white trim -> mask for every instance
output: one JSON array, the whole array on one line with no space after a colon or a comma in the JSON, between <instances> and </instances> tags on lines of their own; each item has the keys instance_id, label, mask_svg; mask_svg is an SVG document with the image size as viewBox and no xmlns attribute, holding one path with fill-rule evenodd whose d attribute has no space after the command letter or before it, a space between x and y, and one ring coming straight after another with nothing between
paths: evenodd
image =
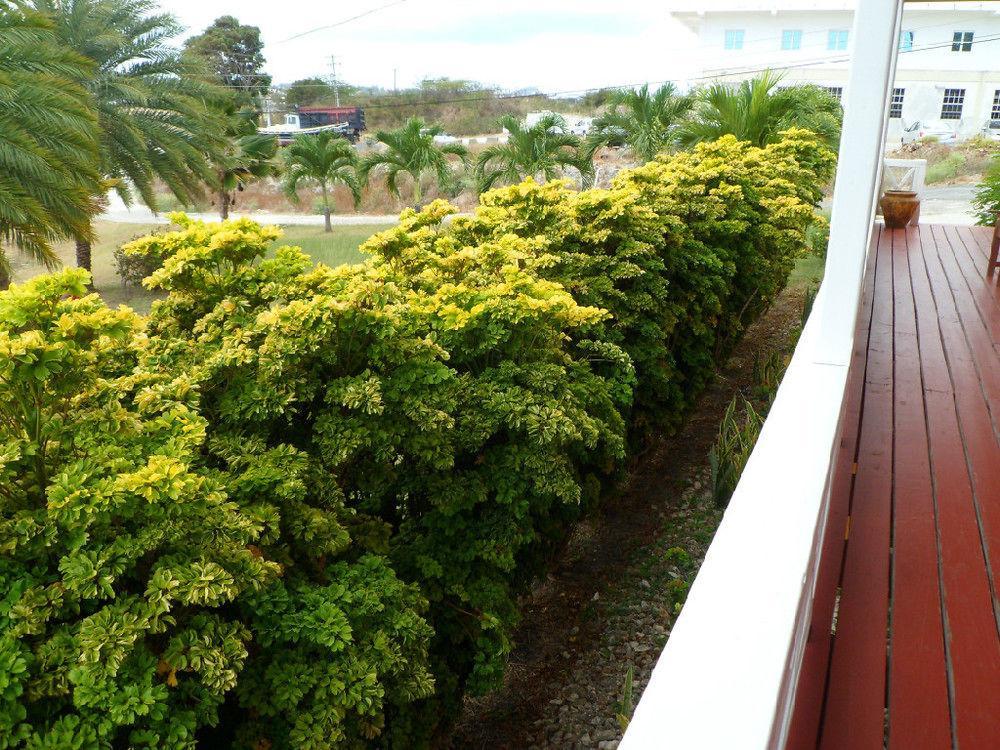
<instances>
[{"instance_id":1,"label":"white trim","mask_svg":"<svg viewBox=\"0 0 1000 750\"><path fill-rule=\"evenodd\" d=\"M620 746L620 750L659 750L666 747L688 750L738 750L780 746L784 735L789 665L801 659L797 636L807 577L825 516L826 485L848 368L825 363L819 320L830 299L822 289L757 443L697 577Z\"/></svg>"}]
</instances>

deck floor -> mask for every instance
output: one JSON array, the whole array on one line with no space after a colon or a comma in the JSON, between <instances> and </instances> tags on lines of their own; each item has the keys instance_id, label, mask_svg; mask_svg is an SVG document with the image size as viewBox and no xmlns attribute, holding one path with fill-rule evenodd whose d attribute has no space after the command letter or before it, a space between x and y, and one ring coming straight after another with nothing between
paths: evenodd
<instances>
[{"instance_id":1,"label":"deck floor","mask_svg":"<svg viewBox=\"0 0 1000 750\"><path fill-rule=\"evenodd\" d=\"M840 750L951 748L986 750L1000 747L1000 610L996 592L1000 581L1000 292L995 279L985 277L991 231L986 229L935 225L896 231L877 227L867 274L832 489L827 536L824 541L811 629L797 695L789 747Z\"/></svg>"}]
</instances>

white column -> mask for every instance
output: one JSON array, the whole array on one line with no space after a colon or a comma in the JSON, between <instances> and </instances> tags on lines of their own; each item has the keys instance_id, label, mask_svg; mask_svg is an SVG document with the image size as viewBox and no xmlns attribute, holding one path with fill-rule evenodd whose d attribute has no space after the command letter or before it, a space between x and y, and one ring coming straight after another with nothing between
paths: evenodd
<instances>
[{"instance_id":1,"label":"white column","mask_svg":"<svg viewBox=\"0 0 1000 750\"><path fill-rule=\"evenodd\" d=\"M857 313L857 291L861 285L879 190L889 102L895 73L903 0L859 0L853 27L853 49L832 210L830 239L823 285L829 304L824 308L822 324L823 350L829 353L830 364L847 365L850 360Z\"/></svg>"}]
</instances>

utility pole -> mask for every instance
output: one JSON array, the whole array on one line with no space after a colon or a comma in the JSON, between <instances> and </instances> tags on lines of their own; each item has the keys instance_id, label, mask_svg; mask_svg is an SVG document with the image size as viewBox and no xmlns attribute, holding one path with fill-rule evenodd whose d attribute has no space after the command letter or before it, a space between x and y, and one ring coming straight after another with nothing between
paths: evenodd
<instances>
[{"instance_id":1,"label":"utility pole","mask_svg":"<svg viewBox=\"0 0 1000 750\"><path fill-rule=\"evenodd\" d=\"M393 89L394 93L398 93L397 82L397 74L398 68L394 67L393 70Z\"/></svg>"},{"instance_id":2,"label":"utility pole","mask_svg":"<svg viewBox=\"0 0 1000 750\"><path fill-rule=\"evenodd\" d=\"M331 79L331 85L333 86L335 95L335 106L340 107L339 85L336 70L336 57L331 54L330 61L332 74Z\"/></svg>"}]
</instances>

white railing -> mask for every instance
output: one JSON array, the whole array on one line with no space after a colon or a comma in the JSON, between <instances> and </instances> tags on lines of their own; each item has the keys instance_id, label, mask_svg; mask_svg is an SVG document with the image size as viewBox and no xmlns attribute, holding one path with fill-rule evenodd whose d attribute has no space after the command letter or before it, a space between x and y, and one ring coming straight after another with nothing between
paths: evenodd
<instances>
[{"instance_id":1,"label":"white railing","mask_svg":"<svg viewBox=\"0 0 1000 750\"><path fill-rule=\"evenodd\" d=\"M754 450L626 734L621 749L765 748L772 745L776 716L787 714L787 686L795 681L788 670L798 663L807 623L800 610L811 597L811 575L826 513L826 487L848 367L825 362L820 322L822 313L831 300L822 288Z\"/></svg>"},{"instance_id":2,"label":"white railing","mask_svg":"<svg viewBox=\"0 0 1000 750\"><path fill-rule=\"evenodd\" d=\"M893 80L902 0L859 0L854 27L855 43L833 205L830 240L824 282L754 450L620 746L621 750L753 750L784 747L808 628L819 552L827 515L828 483L852 351L865 264L880 181L889 96Z\"/></svg>"}]
</instances>

